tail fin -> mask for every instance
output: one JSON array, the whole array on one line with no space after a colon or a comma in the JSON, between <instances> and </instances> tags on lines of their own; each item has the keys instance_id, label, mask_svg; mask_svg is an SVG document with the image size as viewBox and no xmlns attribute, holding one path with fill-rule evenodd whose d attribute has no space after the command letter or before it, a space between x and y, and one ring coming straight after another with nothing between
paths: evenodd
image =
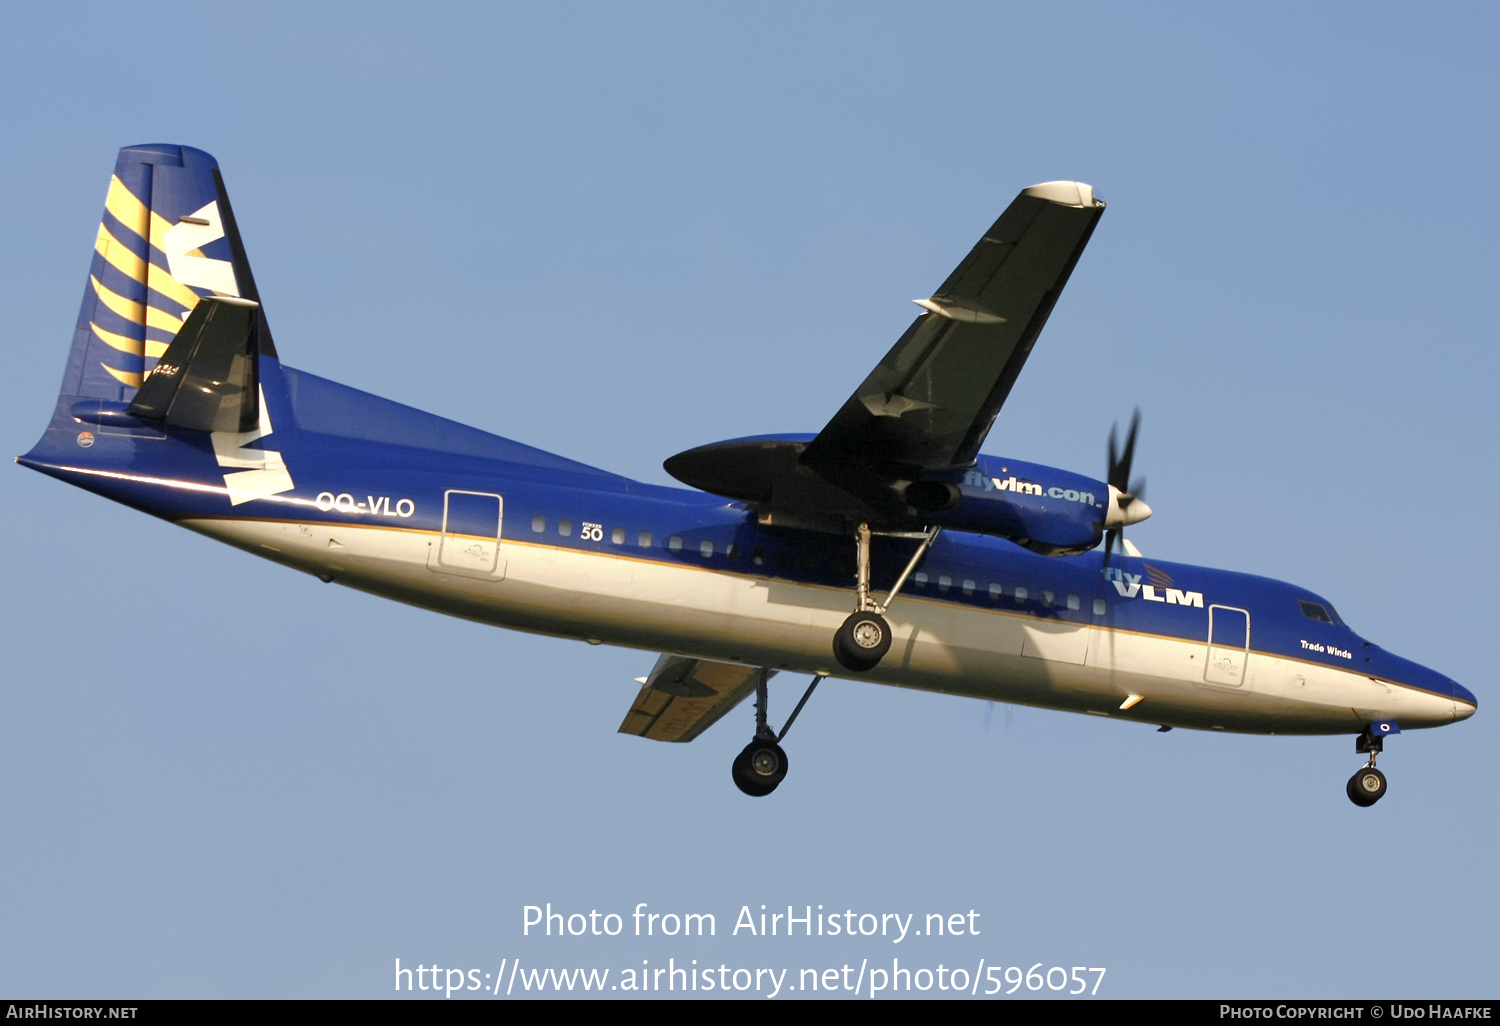
<instances>
[{"instance_id":1,"label":"tail fin","mask_svg":"<svg viewBox=\"0 0 1500 1026\"><path fill-rule=\"evenodd\" d=\"M141 145L121 149L110 183L61 393L65 396L120 402L131 401L201 298L212 295L254 301L259 354L276 356L217 163L211 155L182 145Z\"/></svg>"}]
</instances>

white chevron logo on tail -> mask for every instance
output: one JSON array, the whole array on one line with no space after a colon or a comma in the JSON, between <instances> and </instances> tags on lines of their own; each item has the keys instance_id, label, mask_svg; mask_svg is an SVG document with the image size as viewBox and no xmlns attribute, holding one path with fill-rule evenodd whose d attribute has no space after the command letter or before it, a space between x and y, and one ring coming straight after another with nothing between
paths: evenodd
<instances>
[{"instance_id":1,"label":"white chevron logo on tail","mask_svg":"<svg viewBox=\"0 0 1500 1026\"><path fill-rule=\"evenodd\" d=\"M225 236L218 207L215 200L185 217L162 234L162 242L171 276L183 284L209 290L221 295L240 297L231 261L208 258L202 255L200 248Z\"/></svg>"},{"instance_id":2,"label":"white chevron logo on tail","mask_svg":"<svg viewBox=\"0 0 1500 1026\"><path fill-rule=\"evenodd\" d=\"M263 391L259 395L259 421L256 429L246 432L211 432L211 438L219 467L247 468L223 475L231 503L237 505L255 499L267 497L291 490L295 485L279 451L244 448L252 443L272 434L273 429Z\"/></svg>"}]
</instances>

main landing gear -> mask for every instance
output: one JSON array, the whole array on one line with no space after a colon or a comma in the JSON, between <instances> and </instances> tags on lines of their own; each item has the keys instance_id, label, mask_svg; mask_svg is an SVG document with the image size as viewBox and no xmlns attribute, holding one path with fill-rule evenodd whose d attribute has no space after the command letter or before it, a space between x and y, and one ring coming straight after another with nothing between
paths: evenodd
<instances>
[{"instance_id":1,"label":"main landing gear","mask_svg":"<svg viewBox=\"0 0 1500 1026\"><path fill-rule=\"evenodd\" d=\"M731 769L734 782L742 792L753 797L763 797L773 792L786 775L788 767L787 755L779 745L824 675L815 676L778 735L770 729L767 720L768 690L767 686L768 672L763 668L758 671L756 687L756 732L754 738L733 761Z\"/></svg>"},{"instance_id":2,"label":"main landing gear","mask_svg":"<svg viewBox=\"0 0 1500 1026\"><path fill-rule=\"evenodd\" d=\"M1370 756L1365 765L1348 780L1345 790L1351 802L1360 807L1370 807L1386 794L1387 786L1386 778L1376 767L1376 756L1383 751L1383 737L1399 732L1399 728L1392 722L1373 723L1356 738L1356 753Z\"/></svg>"},{"instance_id":3,"label":"main landing gear","mask_svg":"<svg viewBox=\"0 0 1500 1026\"><path fill-rule=\"evenodd\" d=\"M836 659L844 668L857 673L867 672L879 664L891 647L891 630L883 615L923 556L939 534L940 528L934 527L926 532L880 532L883 536L923 539L883 603L877 602L870 596L870 540L873 534L867 523L860 523L856 531L857 555L856 589L857 597L856 610L837 631L833 640L833 651Z\"/></svg>"}]
</instances>

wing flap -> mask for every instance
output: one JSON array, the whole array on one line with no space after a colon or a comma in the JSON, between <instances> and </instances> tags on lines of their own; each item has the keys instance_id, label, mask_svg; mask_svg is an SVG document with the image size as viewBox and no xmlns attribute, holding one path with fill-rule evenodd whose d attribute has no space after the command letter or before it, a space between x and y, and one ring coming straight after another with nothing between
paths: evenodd
<instances>
[{"instance_id":1,"label":"wing flap","mask_svg":"<svg viewBox=\"0 0 1500 1026\"><path fill-rule=\"evenodd\" d=\"M672 655L661 655L620 726L619 732L667 742L690 742L733 708L755 689L757 668Z\"/></svg>"}]
</instances>

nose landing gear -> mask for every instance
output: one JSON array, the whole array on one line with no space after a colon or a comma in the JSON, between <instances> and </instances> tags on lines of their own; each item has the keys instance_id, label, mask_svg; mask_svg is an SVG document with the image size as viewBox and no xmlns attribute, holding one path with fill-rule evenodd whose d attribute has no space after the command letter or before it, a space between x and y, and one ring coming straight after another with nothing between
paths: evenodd
<instances>
[{"instance_id":1,"label":"nose landing gear","mask_svg":"<svg viewBox=\"0 0 1500 1026\"><path fill-rule=\"evenodd\" d=\"M1366 765L1352 776L1346 784L1346 793L1353 804L1362 807L1370 807L1386 794L1387 787L1386 777L1376 767L1376 758L1383 750L1383 741L1386 736L1399 732L1399 728L1393 721L1371 723L1356 739L1356 753L1369 755Z\"/></svg>"},{"instance_id":2,"label":"nose landing gear","mask_svg":"<svg viewBox=\"0 0 1500 1026\"><path fill-rule=\"evenodd\" d=\"M1346 791L1351 801L1358 806L1365 807L1372 805L1385 794L1387 787L1386 777L1372 764L1368 765L1351 777L1346 786Z\"/></svg>"}]
</instances>

